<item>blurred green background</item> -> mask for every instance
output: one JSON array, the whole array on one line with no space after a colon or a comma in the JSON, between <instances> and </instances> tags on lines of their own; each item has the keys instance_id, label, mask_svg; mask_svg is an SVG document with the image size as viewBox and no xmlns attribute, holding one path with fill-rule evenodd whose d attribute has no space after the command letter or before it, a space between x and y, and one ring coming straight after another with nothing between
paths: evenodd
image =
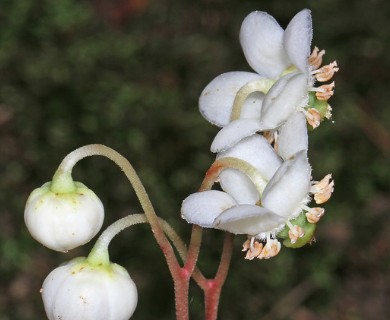
<instances>
[{"instance_id":1,"label":"blurred green background","mask_svg":"<svg viewBox=\"0 0 390 320\"><path fill-rule=\"evenodd\" d=\"M284 248L277 258L266 261L245 261L240 250L245 237L236 237L232 267L221 298L220 319L352 319L390 319L390 282L389 275L390 230L389 165L389 130L390 2L383 0L293 0L224 0L181 1L177 0L0 0L0 7L0 270L0 320L26 320L45 319L39 291L45 276L59 264L75 256L86 255L92 243L66 254L52 252L31 239L23 223L24 204L31 191L50 179L63 157L77 147L91 143L103 143L117 150L130 160L140 175L159 214L171 223L187 241L191 228L179 218L181 200L197 189L214 156L208 150L217 129L201 117L197 108L198 97L205 85L220 73L236 70L250 70L241 51L237 35L243 18L253 10L267 11L285 27L294 14L306 7L312 10L314 29L314 45L326 49L325 63L337 60L341 70L336 75L336 95L329 101L333 108L333 120L324 123L310 135L310 158L316 180L332 171L336 184L335 192L317 229L315 244L298 250ZM162 255L156 245L148 227L144 224L123 232L112 243L110 252L112 260L126 267L136 282L139 292L139 303L133 319L174 319L172 283ZM75 179L84 182L100 196L106 207L105 227L126 214L140 212L139 204L121 172L105 158L94 158L81 161L74 170ZM217 264L221 247L221 232L206 231L200 265L211 276ZM203 319L202 295L195 285L191 290L192 319Z\"/></svg>"}]
</instances>

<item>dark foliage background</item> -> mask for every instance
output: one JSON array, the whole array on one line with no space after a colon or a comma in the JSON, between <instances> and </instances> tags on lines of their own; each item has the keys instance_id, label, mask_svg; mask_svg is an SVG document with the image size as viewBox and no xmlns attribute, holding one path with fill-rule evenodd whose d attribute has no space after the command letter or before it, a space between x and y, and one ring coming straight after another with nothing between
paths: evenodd
<instances>
[{"instance_id":1,"label":"dark foliage background","mask_svg":"<svg viewBox=\"0 0 390 320\"><path fill-rule=\"evenodd\" d=\"M77 147L91 143L103 143L117 150L127 157L137 169L159 214L177 228L184 239L188 239L190 228L179 217L181 200L197 189L206 170L213 160L209 146L217 130L201 117L197 108L197 97L208 82L223 71L249 70L239 45L238 34L242 19L253 10L269 11L284 27L295 13L306 7L311 8L314 22L314 45L327 49L326 62L337 59L341 70L336 76L336 96L329 101L334 108L333 121L325 123L311 134L310 157L316 179L331 171L336 181L335 195L326 206L326 215L319 225L316 244L300 250L284 249L277 258L266 261L245 261L240 251L243 237L236 237L232 267L221 299L220 319L347 319L390 319L389 248L390 244L389 155L389 100L390 2L383 0L298 0L294 1L240 0L111 0L0 0L0 13L0 320L32 320L45 318L39 290L46 275L59 264L75 256L86 255L92 243L67 254L51 252L32 240L24 226L23 213L25 201L32 190L50 179L63 157ZM141 298L133 319L174 319L172 285L167 268L147 226L138 226L119 235L111 244L111 259L127 268L137 284ZM94 158L81 161L74 170L75 179L86 183L100 196L106 207L105 227L122 216L141 210L122 173L106 159ZM221 246L221 233L206 231L200 265L211 275L217 263ZM194 286L191 301L193 319L202 319L202 295Z\"/></svg>"}]
</instances>

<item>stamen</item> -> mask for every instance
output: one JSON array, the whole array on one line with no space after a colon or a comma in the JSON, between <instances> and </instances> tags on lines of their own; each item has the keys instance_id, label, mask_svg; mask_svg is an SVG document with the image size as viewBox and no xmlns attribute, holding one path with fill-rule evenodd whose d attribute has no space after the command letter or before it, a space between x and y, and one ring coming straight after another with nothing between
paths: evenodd
<instances>
[{"instance_id":1,"label":"stamen","mask_svg":"<svg viewBox=\"0 0 390 320\"><path fill-rule=\"evenodd\" d=\"M250 247L250 241L249 239L247 240L243 243L243 247L242 251L244 252L248 250Z\"/></svg>"},{"instance_id":2,"label":"stamen","mask_svg":"<svg viewBox=\"0 0 390 320\"><path fill-rule=\"evenodd\" d=\"M254 244L253 249L250 248L247 252L245 259L250 260L252 260L260 255L262 251L264 246L261 242L255 241Z\"/></svg>"},{"instance_id":3,"label":"stamen","mask_svg":"<svg viewBox=\"0 0 390 320\"><path fill-rule=\"evenodd\" d=\"M286 224L289 228L290 229L288 233L290 239L292 244L294 244L297 240L305 235L304 229L301 227L297 225L291 225L293 224L289 221L287 221Z\"/></svg>"},{"instance_id":4,"label":"stamen","mask_svg":"<svg viewBox=\"0 0 390 320\"><path fill-rule=\"evenodd\" d=\"M320 181L313 184L310 190L311 193L314 194L314 199L317 204L321 204L324 203L329 200L334 190L334 180L332 180L332 175L328 174Z\"/></svg>"},{"instance_id":5,"label":"stamen","mask_svg":"<svg viewBox=\"0 0 390 320\"><path fill-rule=\"evenodd\" d=\"M325 82L331 79L333 76L335 72L339 71L339 69L337 66L337 62L335 61L327 65L326 65L316 70L312 71L312 73L318 81L323 82Z\"/></svg>"},{"instance_id":6,"label":"stamen","mask_svg":"<svg viewBox=\"0 0 390 320\"><path fill-rule=\"evenodd\" d=\"M280 251L281 247L281 243L276 239L267 239L267 242L260 254L257 258L260 259L268 259L277 255Z\"/></svg>"},{"instance_id":7,"label":"stamen","mask_svg":"<svg viewBox=\"0 0 390 320\"><path fill-rule=\"evenodd\" d=\"M306 110L305 111L304 109L307 121L313 128L313 129L317 128L320 124L321 120L321 116L318 110L314 108L310 108Z\"/></svg>"},{"instance_id":8,"label":"stamen","mask_svg":"<svg viewBox=\"0 0 390 320\"><path fill-rule=\"evenodd\" d=\"M308 221L308 222L313 224L318 222L323 215L324 215L325 209L320 207L314 207L316 208L312 208L305 214Z\"/></svg>"},{"instance_id":9,"label":"stamen","mask_svg":"<svg viewBox=\"0 0 390 320\"><path fill-rule=\"evenodd\" d=\"M321 87L316 88L316 94L315 94L318 100L325 101L326 101L331 97L333 96L334 92L335 82L333 81L332 83L320 86Z\"/></svg>"},{"instance_id":10,"label":"stamen","mask_svg":"<svg viewBox=\"0 0 390 320\"><path fill-rule=\"evenodd\" d=\"M325 50L321 50L320 52L318 47L314 47L314 48L311 54L308 59L308 63L312 66L314 70L318 69L321 66L322 62L322 57L324 56L325 52Z\"/></svg>"}]
</instances>

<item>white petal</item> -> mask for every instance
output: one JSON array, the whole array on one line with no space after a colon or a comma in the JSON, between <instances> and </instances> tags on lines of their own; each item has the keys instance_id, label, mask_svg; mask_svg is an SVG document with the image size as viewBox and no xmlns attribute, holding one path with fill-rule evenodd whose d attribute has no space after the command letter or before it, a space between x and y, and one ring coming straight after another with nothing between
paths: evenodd
<instances>
[{"instance_id":1,"label":"white petal","mask_svg":"<svg viewBox=\"0 0 390 320\"><path fill-rule=\"evenodd\" d=\"M281 216L288 218L292 218L295 214L299 213L299 207L306 199L310 188L311 170L305 150L303 150L294 155L294 157L284 162L267 185L263 193L262 205L266 208Z\"/></svg>"},{"instance_id":2,"label":"white petal","mask_svg":"<svg viewBox=\"0 0 390 320\"><path fill-rule=\"evenodd\" d=\"M221 129L217 134L212 143L210 150L215 153L223 151L233 146L243 139L250 136L263 129L259 121L255 119L238 119L233 121Z\"/></svg>"},{"instance_id":3,"label":"white petal","mask_svg":"<svg viewBox=\"0 0 390 320\"><path fill-rule=\"evenodd\" d=\"M211 81L205 88L201 94L199 100L199 109L204 118L216 126L222 127L229 123L235 97L240 88L249 82L253 80L262 78L258 74L247 72L229 72L220 75Z\"/></svg>"},{"instance_id":4,"label":"white petal","mask_svg":"<svg viewBox=\"0 0 390 320\"><path fill-rule=\"evenodd\" d=\"M285 219L265 208L254 205L240 205L225 211L216 218L214 225L216 228L228 231L235 234L242 234L255 235L266 232L270 232L284 224Z\"/></svg>"},{"instance_id":5,"label":"white petal","mask_svg":"<svg viewBox=\"0 0 390 320\"><path fill-rule=\"evenodd\" d=\"M247 162L255 168L263 176L265 180L270 180L274 174L281 164L282 161L268 142L263 136L259 135L253 135L245 139L244 139L234 146L226 151L222 152L217 155L217 159L228 157L232 157L237 158L243 160Z\"/></svg>"},{"instance_id":6,"label":"white petal","mask_svg":"<svg viewBox=\"0 0 390 320\"><path fill-rule=\"evenodd\" d=\"M215 190L209 190L192 194L185 199L182 204L181 213L183 219L190 223L195 224L208 228L212 227L213 222L218 215L227 209L237 204L233 198L228 194L224 192Z\"/></svg>"},{"instance_id":7,"label":"white petal","mask_svg":"<svg viewBox=\"0 0 390 320\"><path fill-rule=\"evenodd\" d=\"M220 180L220 184L223 190L228 193L236 200L238 204L254 204L258 202L260 198L260 194L253 182L249 179L247 175L242 172L238 170L232 169L226 169L221 172L219 176Z\"/></svg>"},{"instance_id":8,"label":"white petal","mask_svg":"<svg viewBox=\"0 0 390 320\"><path fill-rule=\"evenodd\" d=\"M286 122L281 126L280 131L278 138L278 152L281 157L285 160L289 159L293 155L299 151L308 149L308 140L307 123L305 115L301 112L294 112Z\"/></svg>"},{"instance_id":9,"label":"white petal","mask_svg":"<svg viewBox=\"0 0 390 320\"><path fill-rule=\"evenodd\" d=\"M262 110L261 121L264 127L273 128L277 128L286 121L293 112L307 100L307 87L308 85L306 76L301 73L292 73L284 76L277 81L272 87L265 97Z\"/></svg>"},{"instance_id":10,"label":"white petal","mask_svg":"<svg viewBox=\"0 0 390 320\"><path fill-rule=\"evenodd\" d=\"M292 63L301 71L305 73L309 73L308 59L310 52L310 48L313 34L312 27L312 22L310 10L304 9L294 16L287 27L284 34L284 43L286 51Z\"/></svg>"},{"instance_id":11,"label":"white petal","mask_svg":"<svg viewBox=\"0 0 390 320\"><path fill-rule=\"evenodd\" d=\"M263 93L257 92L252 92L245 101L242 107L240 115L240 118L245 119L259 119L261 114L262 103L264 99L265 95Z\"/></svg>"},{"instance_id":12,"label":"white petal","mask_svg":"<svg viewBox=\"0 0 390 320\"><path fill-rule=\"evenodd\" d=\"M249 14L243 21L240 32L240 40L243 51L249 65L258 73L267 77L274 78L280 75L281 72L289 66L289 61L283 46L283 37L284 31L273 17L264 12L257 11Z\"/></svg>"}]
</instances>

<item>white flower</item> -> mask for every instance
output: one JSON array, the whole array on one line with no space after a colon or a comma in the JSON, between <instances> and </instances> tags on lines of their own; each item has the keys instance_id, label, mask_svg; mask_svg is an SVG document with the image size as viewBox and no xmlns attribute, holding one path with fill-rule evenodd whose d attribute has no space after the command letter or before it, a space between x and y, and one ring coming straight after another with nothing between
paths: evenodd
<instances>
[{"instance_id":1,"label":"white flower","mask_svg":"<svg viewBox=\"0 0 390 320\"><path fill-rule=\"evenodd\" d=\"M235 138L234 143L259 131L272 130L281 126L294 112L299 111L307 105L309 87L312 83L311 69L308 61L312 36L312 31L310 10L305 9L297 14L291 21L284 32L274 18L264 12L253 12L246 17L241 25L240 38L242 47L247 60L250 65L257 73L243 72L231 72L220 75L209 83L201 94L199 101L200 112L210 122L223 128L218 134L211 148L212 152L219 152L227 149L232 145L224 142L234 134Z\"/></svg>"},{"instance_id":2,"label":"white flower","mask_svg":"<svg viewBox=\"0 0 390 320\"><path fill-rule=\"evenodd\" d=\"M125 269L119 265L111 263L107 266L96 265L89 263L87 259L83 258L76 258L61 266L52 271L44 281L41 291L46 313L49 320L128 320L134 312L137 304L137 290L134 283Z\"/></svg>"},{"instance_id":3,"label":"white flower","mask_svg":"<svg viewBox=\"0 0 390 320\"><path fill-rule=\"evenodd\" d=\"M250 66L261 76L278 80L266 95L271 97L263 102L260 119L262 129L275 128L282 124L293 111L301 111L305 113L310 124L315 128L324 117L329 118L331 107L327 104L325 115L321 115L311 107L307 109L308 101L308 92L313 91L318 100L326 101L333 95L335 86L334 82L314 88L315 81L324 82L330 80L339 69L335 61L321 68L322 61L325 51L315 47L310 55L310 47L312 39L312 24L310 10L306 9L295 15L288 25L285 31L281 28L274 18L264 12L253 12L244 19L240 33L241 45L245 56ZM284 110L277 108L282 103ZM295 73L294 77L289 76L289 73ZM286 91L283 98L281 95L283 91Z\"/></svg>"},{"instance_id":4,"label":"white flower","mask_svg":"<svg viewBox=\"0 0 390 320\"><path fill-rule=\"evenodd\" d=\"M309 208L307 204L313 194L316 204L324 203L331 196L334 184L330 175L318 182L311 182L311 168L307 159L308 141L307 122L315 129L324 118L329 118L331 107L325 102L333 95L334 83L313 88L315 81L328 81L338 69L336 62L320 68L325 51L315 47L311 55L312 25L310 10L305 9L294 16L284 31L274 18L264 12L253 12L244 19L240 32L240 41L246 59L255 72L227 72L213 79L202 92L199 101L200 112L211 123L221 127L211 146L211 151L218 154L214 165L219 174L217 179L223 191L210 190L192 194L183 201L182 217L188 221L206 228L217 228L237 234L247 234L251 239L244 244L247 259L259 258L264 259L276 255L280 249L280 242L275 238L284 239L284 246L299 247L309 242L315 229L315 225L324 213L324 208ZM215 172L212 166L209 172Z\"/></svg>"},{"instance_id":5,"label":"white flower","mask_svg":"<svg viewBox=\"0 0 390 320\"><path fill-rule=\"evenodd\" d=\"M254 135L241 141L233 147L217 156L217 160L221 160L227 158L234 158L240 160L243 172L235 169L227 168L220 173L219 178L220 183L225 192L217 191L214 190L192 194L183 201L182 210L182 216L187 222L200 225L204 227L212 227L216 216L215 212L219 213L229 208L238 204L254 204L258 202L266 184L281 165L282 161L264 137L259 135Z\"/></svg>"},{"instance_id":6,"label":"white flower","mask_svg":"<svg viewBox=\"0 0 390 320\"><path fill-rule=\"evenodd\" d=\"M310 167L307 160L308 139L305 118L302 113L296 113L282 126L278 139L278 155L263 136L255 135L244 139L226 151L218 154L217 159L232 158L238 159L244 162L242 171L229 168L222 171L219 176L220 185L225 192L212 190L193 194L183 201L182 215L188 222L210 228L215 227L235 233L242 233L252 235L256 235L277 230L289 220L295 218L301 211L300 204L306 204L311 185L310 180Z\"/></svg>"},{"instance_id":7,"label":"white flower","mask_svg":"<svg viewBox=\"0 0 390 320\"><path fill-rule=\"evenodd\" d=\"M254 203L244 204L240 204L229 194L225 192L212 190L196 193L191 195L184 200L182 208L182 215L188 222L195 223L204 227L212 227L228 231L237 234L246 234L263 238L269 233L274 233L281 230L288 221L297 217L302 210L302 206L308 202L308 196L311 185L311 169L306 157L306 150L302 150L283 163L276 172L266 186L261 197L261 206Z\"/></svg>"},{"instance_id":8,"label":"white flower","mask_svg":"<svg viewBox=\"0 0 390 320\"><path fill-rule=\"evenodd\" d=\"M250 13L243 21L240 32L240 40L243 51L249 65L259 74L266 77L276 79L288 68L294 66L301 72L305 74L310 73L308 58L310 54L310 48L312 37L312 24L310 10L304 9L294 16L284 31L275 19L265 12L257 11Z\"/></svg>"},{"instance_id":9,"label":"white flower","mask_svg":"<svg viewBox=\"0 0 390 320\"><path fill-rule=\"evenodd\" d=\"M33 238L34 238L48 248L58 251L67 251L84 244L90 241L98 232L103 224L104 216L104 207L100 200L93 191L80 182L74 182L74 191L70 192L56 192L51 189L51 182L47 182L41 187L34 190L30 195L26 204L24 215L26 225Z\"/></svg>"}]
</instances>

